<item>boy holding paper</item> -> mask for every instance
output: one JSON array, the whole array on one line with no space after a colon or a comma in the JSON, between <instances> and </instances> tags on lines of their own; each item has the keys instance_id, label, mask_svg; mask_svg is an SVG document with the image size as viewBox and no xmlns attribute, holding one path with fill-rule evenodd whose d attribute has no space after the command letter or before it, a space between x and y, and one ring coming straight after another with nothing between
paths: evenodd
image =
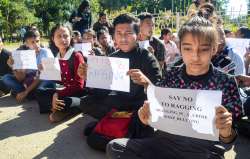
<instances>
[{"instance_id":1,"label":"boy holding paper","mask_svg":"<svg viewBox=\"0 0 250 159\"><path fill-rule=\"evenodd\" d=\"M155 57L146 50L139 47L137 41L137 37L139 32L139 28L137 19L127 14L122 14L115 18L113 23L114 29L114 39L119 49L119 50L109 56L111 57L124 58L129 59L129 69L140 69L143 73L147 75L150 80L154 83L158 82L161 76L160 66ZM143 86L130 82L130 92L109 91L101 89L94 89L92 93L86 96L81 98L81 108L83 112L88 114L98 119L100 119L104 116L113 108L120 110L137 110L146 98ZM79 65L78 72L79 76L86 79L87 69L87 65Z\"/></svg>"},{"instance_id":2,"label":"boy holding paper","mask_svg":"<svg viewBox=\"0 0 250 159\"><path fill-rule=\"evenodd\" d=\"M222 105L216 108L215 123L216 127L219 131L219 141L212 141L180 136L157 130L152 138L136 139L118 139L111 141L107 147L107 156L111 159L122 158L139 159L164 159L168 158L173 159L181 159L185 158L190 159L220 159L224 158L224 153L226 148L225 144L229 144L233 142L237 136L232 122L240 118L241 112L241 103L236 82L234 78L227 75L219 71L211 65L211 58L216 53L217 43L217 35L216 28L207 20L196 15L182 26L179 32L180 46L184 64L179 67L173 68L167 72L166 76L162 82L159 85L163 87L188 89L203 90L222 90ZM138 70L130 70L129 74L135 83L144 85L145 89L151 83L149 79ZM138 113L141 123L144 127L148 127L150 117L150 113L149 109L150 103L145 102L143 106L139 109Z\"/></svg>"},{"instance_id":3,"label":"boy holding paper","mask_svg":"<svg viewBox=\"0 0 250 159\"><path fill-rule=\"evenodd\" d=\"M154 24L154 18L152 14L148 13L141 13L138 17L140 20L140 33L138 37L139 41L147 41L148 39L150 47L148 48L147 49L154 54L159 63L162 69L162 66L163 68L166 52L166 50L164 44L157 38L153 36Z\"/></svg>"},{"instance_id":4,"label":"boy holding paper","mask_svg":"<svg viewBox=\"0 0 250 159\"><path fill-rule=\"evenodd\" d=\"M43 81L41 82L37 77L38 72L37 70L29 69L16 69L12 71L14 71L14 75L10 74L8 74L3 77L3 81L6 86L10 88L12 93L16 98L18 102L20 102L24 100L27 96L31 99L33 99L34 95L33 93L35 89L39 86L40 87L53 87L53 85L51 82ZM41 66L41 62L42 58L53 57L53 56L50 50L46 49L40 47L40 33L36 30L30 30L25 33L24 38L25 43L21 47L17 49L17 51L34 50L36 58L36 64L39 71L42 67ZM8 60L8 65L12 67L14 63L14 59L10 56Z\"/></svg>"},{"instance_id":5,"label":"boy holding paper","mask_svg":"<svg viewBox=\"0 0 250 159\"><path fill-rule=\"evenodd\" d=\"M96 35L95 31L94 31L90 29L86 30L83 33L82 38L82 42L85 43L89 43L91 44L91 48L89 50L89 54L95 55L98 56L103 56L104 54L99 47L96 47L100 44L97 44L96 39L95 41Z\"/></svg>"}]
</instances>

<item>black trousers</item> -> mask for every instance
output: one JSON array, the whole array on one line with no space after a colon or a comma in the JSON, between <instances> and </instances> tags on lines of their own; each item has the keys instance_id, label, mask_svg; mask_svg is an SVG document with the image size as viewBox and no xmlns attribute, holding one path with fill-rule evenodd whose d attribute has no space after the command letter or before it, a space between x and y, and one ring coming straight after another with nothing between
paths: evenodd
<instances>
[{"instance_id":1,"label":"black trousers","mask_svg":"<svg viewBox=\"0 0 250 159\"><path fill-rule=\"evenodd\" d=\"M110 159L224 159L224 156L216 154L209 150L205 150L204 153L200 153L188 152L182 151L182 148L177 145L169 140L165 140L161 138L150 137L152 138L136 139L127 139L129 138L117 139L113 140L107 145L106 150L107 158Z\"/></svg>"},{"instance_id":2,"label":"black trousers","mask_svg":"<svg viewBox=\"0 0 250 159\"><path fill-rule=\"evenodd\" d=\"M3 82L1 78L0 81L0 90L6 94L8 94L10 92L10 88L8 88Z\"/></svg>"},{"instance_id":3,"label":"black trousers","mask_svg":"<svg viewBox=\"0 0 250 159\"><path fill-rule=\"evenodd\" d=\"M52 106L52 102L53 94L57 91L54 89L38 89L35 94L37 102L38 102L39 108L40 113L49 113L51 110ZM73 95L69 97L65 97L59 98L59 99L64 101L65 105L63 110L61 111L67 111L71 108L75 107L79 108L80 104L80 99L79 95L80 93L75 94L77 95Z\"/></svg>"},{"instance_id":4,"label":"black trousers","mask_svg":"<svg viewBox=\"0 0 250 159\"><path fill-rule=\"evenodd\" d=\"M249 95L246 101L243 106L244 107L244 111L246 116L250 117L250 97Z\"/></svg>"},{"instance_id":5,"label":"black trousers","mask_svg":"<svg viewBox=\"0 0 250 159\"><path fill-rule=\"evenodd\" d=\"M80 109L81 109L83 113L87 114L97 119L101 119L102 118L109 112L113 109L116 109L122 111L129 111L138 110L143 104L145 99L137 99L130 100L118 95L111 95L113 94L105 95L91 95L93 94L82 97L81 96Z\"/></svg>"}]
</instances>

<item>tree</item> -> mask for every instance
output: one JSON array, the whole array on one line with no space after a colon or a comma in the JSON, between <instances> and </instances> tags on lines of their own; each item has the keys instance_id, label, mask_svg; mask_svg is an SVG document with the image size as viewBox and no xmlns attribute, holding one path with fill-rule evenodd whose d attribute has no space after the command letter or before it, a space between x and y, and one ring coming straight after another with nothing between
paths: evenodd
<instances>
[{"instance_id":1,"label":"tree","mask_svg":"<svg viewBox=\"0 0 250 159\"><path fill-rule=\"evenodd\" d=\"M103 10L111 11L118 10L121 8L124 8L125 6L125 8L130 5L131 5L133 0L100 0L100 3L102 7L102 11Z\"/></svg>"},{"instance_id":2,"label":"tree","mask_svg":"<svg viewBox=\"0 0 250 159\"><path fill-rule=\"evenodd\" d=\"M72 10L80 3L80 0L63 0L65 1L57 0L52 0L54 1L48 0L26 0L26 5L30 7L28 8L34 8L36 18L38 16L42 25L42 30L48 35L49 32L54 23L63 23L67 21L68 20Z\"/></svg>"},{"instance_id":3,"label":"tree","mask_svg":"<svg viewBox=\"0 0 250 159\"><path fill-rule=\"evenodd\" d=\"M24 3L23 1L17 0L2 0L1 2L0 0L1 22L0 20L2 31L2 33L6 34L9 37L11 37L13 33L17 33L18 30L23 26L31 25L32 24L37 22L38 20L34 15L33 11L28 9Z\"/></svg>"},{"instance_id":4,"label":"tree","mask_svg":"<svg viewBox=\"0 0 250 159\"><path fill-rule=\"evenodd\" d=\"M65 1L57 0L52 0L54 1L48 0L26 0L26 5L30 6L28 7L30 8L34 8L36 18L37 17L39 17L42 25L42 29L44 33L48 34L51 28L52 27L57 23L66 23L69 19L70 16L73 11L73 10L77 9L80 4L82 0L63 0ZM93 13L97 13L100 9L99 0L91 0L91 9Z\"/></svg>"}]
</instances>

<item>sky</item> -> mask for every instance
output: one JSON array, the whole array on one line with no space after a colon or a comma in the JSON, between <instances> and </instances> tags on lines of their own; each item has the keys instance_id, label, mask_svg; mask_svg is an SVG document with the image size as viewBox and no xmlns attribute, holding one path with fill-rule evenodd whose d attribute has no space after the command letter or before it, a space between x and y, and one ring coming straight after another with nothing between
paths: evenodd
<instances>
[{"instance_id":1,"label":"sky","mask_svg":"<svg viewBox=\"0 0 250 159\"><path fill-rule=\"evenodd\" d=\"M234 17L236 17L240 15L238 14L245 15L247 14L247 1L249 0L229 0L229 3L227 9L227 13L228 15L232 15L232 19ZM234 12L231 12L232 11Z\"/></svg>"}]
</instances>

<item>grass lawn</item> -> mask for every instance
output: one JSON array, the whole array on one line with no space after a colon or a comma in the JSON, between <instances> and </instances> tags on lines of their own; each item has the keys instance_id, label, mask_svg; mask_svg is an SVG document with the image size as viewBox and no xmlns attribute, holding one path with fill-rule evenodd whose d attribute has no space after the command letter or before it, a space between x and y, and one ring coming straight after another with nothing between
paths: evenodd
<instances>
[{"instance_id":1,"label":"grass lawn","mask_svg":"<svg viewBox=\"0 0 250 159\"><path fill-rule=\"evenodd\" d=\"M4 43L4 47L8 50L12 51L18 48L19 46L23 44L22 41L18 41L20 42L6 42ZM49 39L45 38L41 38L41 44L45 46L46 48L48 45Z\"/></svg>"}]
</instances>

